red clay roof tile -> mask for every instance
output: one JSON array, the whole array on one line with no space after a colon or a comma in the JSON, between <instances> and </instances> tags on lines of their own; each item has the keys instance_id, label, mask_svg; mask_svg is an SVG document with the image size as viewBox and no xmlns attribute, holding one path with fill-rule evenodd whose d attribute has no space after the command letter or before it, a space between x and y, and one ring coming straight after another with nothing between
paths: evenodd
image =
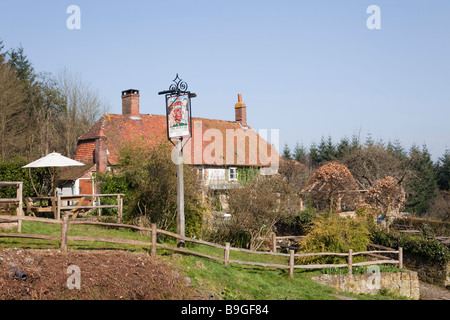
<instances>
[{"instance_id":1,"label":"red clay roof tile","mask_svg":"<svg viewBox=\"0 0 450 320\"><path fill-rule=\"evenodd\" d=\"M269 157L274 152L275 157L279 158L277 151L252 128L243 129L238 122L214 119L197 118L193 116L192 121L193 135L184 148L184 157L185 163L194 165L231 166L270 166ZM115 165L119 163L120 150L123 145L141 137L150 143L150 147L161 142L170 143L167 139L166 115L153 115L141 114L139 119L119 114L105 114L93 127L80 137L78 143L77 156L82 157L85 153L93 152L92 147L93 139L96 139L102 129L107 138L108 160L110 164Z\"/></svg>"}]
</instances>

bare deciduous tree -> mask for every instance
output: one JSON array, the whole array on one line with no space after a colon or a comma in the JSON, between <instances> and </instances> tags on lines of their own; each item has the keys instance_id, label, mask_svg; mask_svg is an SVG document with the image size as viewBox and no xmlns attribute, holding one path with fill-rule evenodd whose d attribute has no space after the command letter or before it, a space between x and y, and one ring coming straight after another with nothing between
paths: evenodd
<instances>
[{"instance_id":1,"label":"bare deciduous tree","mask_svg":"<svg viewBox=\"0 0 450 320\"><path fill-rule=\"evenodd\" d=\"M240 188L234 188L229 191L229 205L233 218L233 223L230 227L238 231L247 231L250 235L250 249L255 250L259 249L267 237L273 230L274 225L283 216L294 213L298 208L297 200L297 195L293 192L292 188L281 175L275 175L271 176L261 176L251 182L252 183Z\"/></svg>"},{"instance_id":2,"label":"bare deciduous tree","mask_svg":"<svg viewBox=\"0 0 450 320\"><path fill-rule=\"evenodd\" d=\"M295 160L283 159L280 161L279 172L294 189L298 194L302 190L308 178L308 168L303 164Z\"/></svg>"},{"instance_id":3,"label":"bare deciduous tree","mask_svg":"<svg viewBox=\"0 0 450 320\"><path fill-rule=\"evenodd\" d=\"M109 104L101 99L97 90L93 89L90 84L82 80L80 74L70 72L65 68L58 73L58 87L64 98L65 104L62 114L62 120L64 131L66 156L72 157L77 144L77 139L84 133L105 113L109 110Z\"/></svg>"},{"instance_id":4,"label":"bare deciduous tree","mask_svg":"<svg viewBox=\"0 0 450 320\"><path fill-rule=\"evenodd\" d=\"M0 63L0 146L1 158L4 159L14 146L14 141L20 134L23 128L18 118L22 118L20 114L25 112L23 104L25 97L23 93L23 85L18 81L15 73L10 66L4 63Z\"/></svg>"},{"instance_id":5,"label":"bare deciduous tree","mask_svg":"<svg viewBox=\"0 0 450 320\"><path fill-rule=\"evenodd\" d=\"M351 171L354 177L360 184L366 188L373 186L378 180L387 176L391 176L400 179L404 174L406 165L400 159L387 150L380 144L372 144L366 147L361 148L351 153L342 159L342 163Z\"/></svg>"}]
</instances>

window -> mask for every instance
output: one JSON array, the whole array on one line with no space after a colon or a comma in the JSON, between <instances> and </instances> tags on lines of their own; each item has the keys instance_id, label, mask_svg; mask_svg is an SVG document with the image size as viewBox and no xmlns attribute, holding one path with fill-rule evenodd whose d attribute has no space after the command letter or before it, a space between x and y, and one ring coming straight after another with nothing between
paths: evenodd
<instances>
[{"instance_id":1,"label":"window","mask_svg":"<svg viewBox=\"0 0 450 320\"><path fill-rule=\"evenodd\" d=\"M204 170L206 169L202 168L197 168L197 176L198 180L203 181L204 179L204 173L205 171Z\"/></svg>"},{"instance_id":2,"label":"window","mask_svg":"<svg viewBox=\"0 0 450 320\"><path fill-rule=\"evenodd\" d=\"M232 181L237 181L238 174L237 173L237 169L236 167L232 167L230 168L229 169L229 180Z\"/></svg>"},{"instance_id":3,"label":"window","mask_svg":"<svg viewBox=\"0 0 450 320\"><path fill-rule=\"evenodd\" d=\"M225 180L225 169L208 169L208 180Z\"/></svg>"}]
</instances>

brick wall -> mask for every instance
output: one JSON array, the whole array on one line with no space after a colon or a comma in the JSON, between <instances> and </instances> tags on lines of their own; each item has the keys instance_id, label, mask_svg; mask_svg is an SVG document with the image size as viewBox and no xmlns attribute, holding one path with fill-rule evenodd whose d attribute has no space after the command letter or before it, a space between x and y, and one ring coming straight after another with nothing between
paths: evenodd
<instances>
[{"instance_id":1,"label":"brick wall","mask_svg":"<svg viewBox=\"0 0 450 320\"><path fill-rule=\"evenodd\" d=\"M84 141L79 144L76 151L74 158L74 160L80 161L88 163L90 162L94 162L94 160L95 140L91 140L87 141Z\"/></svg>"}]
</instances>

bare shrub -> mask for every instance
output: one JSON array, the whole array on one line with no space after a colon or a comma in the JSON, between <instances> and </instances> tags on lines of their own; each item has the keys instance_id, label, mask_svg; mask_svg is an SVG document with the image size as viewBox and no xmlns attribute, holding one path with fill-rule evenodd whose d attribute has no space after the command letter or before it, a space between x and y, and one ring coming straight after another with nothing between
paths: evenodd
<instances>
[{"instance_id":1,"label":"bare shrub","mask_svg":"<svg viewBox=\"0 0 450 320\"><path fill-rule=\"evenodd\" d=\"M328 209L331 212L353 209L359 200L358 186L351 173L346 166L336 162L331 162L321 167L313 173L306 183L305 193L316 207L320 210Z\"/></svg>"}]
</instances>

